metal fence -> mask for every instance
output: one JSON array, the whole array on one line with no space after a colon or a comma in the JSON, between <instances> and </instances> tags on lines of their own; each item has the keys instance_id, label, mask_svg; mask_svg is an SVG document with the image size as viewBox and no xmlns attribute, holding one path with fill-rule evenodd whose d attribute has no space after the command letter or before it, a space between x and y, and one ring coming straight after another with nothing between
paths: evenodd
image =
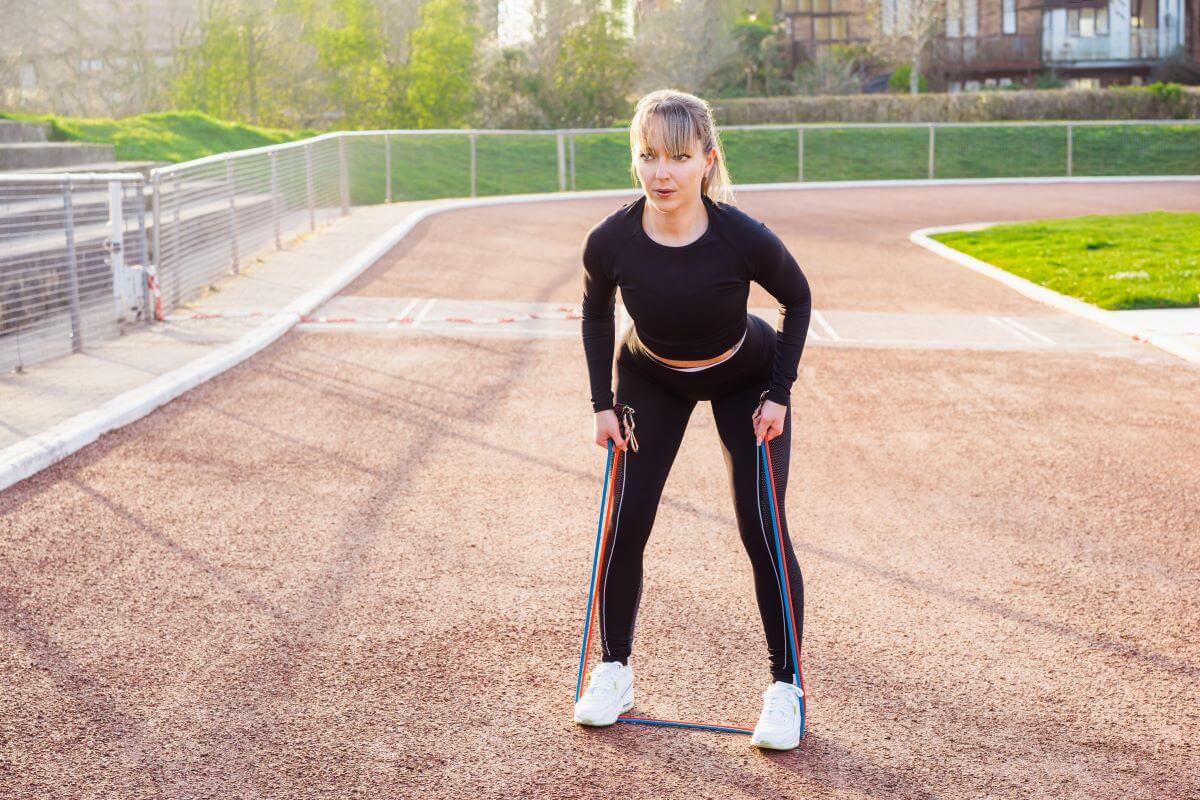
<instances>
[{"instance_id":1,"label":"metal fence","mask_svg":"<svg viewBox=\"0 0 1200 800\"><path fill-rule=\"evenodd\" d=\"M132 320L154 318L145 276L156 270L163 306L168 310L195 299L265 250L277 249L357 206L408 200L488 195L632 188L627 128L550 130L459 130L340 132L296 142L218 155L152 170L148 180L137 174L95 175L0 176L0 368L5 370L77 350L86 342L113 335ZM904 179L1142 175L1200 175L1200 120L866 124L795 124L723 127L720 138L735 183Z\"/></svg>"},{"instance_id":2,"label":"metal fence","mask_svg":"<svg viewBox=\"0 0 1200 800\"><path fill-rule=\"evenodd\" d=\"M0 370L6 371L82 349L87 342L116 336L124 325L136 320L146 306L144 265L150 263L146 235L146 200L141 175L117 174L0 176Z\"/></svg>"}]
</instances>

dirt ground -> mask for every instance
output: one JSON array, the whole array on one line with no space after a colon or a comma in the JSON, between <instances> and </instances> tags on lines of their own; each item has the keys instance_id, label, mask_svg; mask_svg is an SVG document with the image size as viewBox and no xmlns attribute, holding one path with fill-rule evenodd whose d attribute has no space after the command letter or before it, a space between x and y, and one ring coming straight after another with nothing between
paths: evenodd
<instances>
[{"instance_id":1,"label":"dirt ground","mask_svg":"<svg viewBox=\"0 0 1200 800\"><path fill-rule=\"evenodd\" d=\"M808 735L794 752L760 753L744 736L628 725L580 729L570 713L605 457L594 444L582 348L577 340L396 334L383 331L296 331L252 359L0 495L0 796L16 798L599 797L826 798L1200 798L1200 368L1147 349L1147 358L1078 351L1007 351L809 346L793 391L794 436L787 511L807 589L803 655L810 698ZM1200 210L1200 184L1119 183L746 192L739 203L781 235L808 274L817 308L1034 315L1057 313L907 242L910 230L934 224L1163 209ZM693 415L646 553L647 573L634 656L637 713L753 726L768 679L766 650L710 410L702 403ZM483 208L430 218L344 294L579 302L581 235L620 202L609 198ZM751 305L773 302L756 286Z\"/></svg>"}]
</instances>

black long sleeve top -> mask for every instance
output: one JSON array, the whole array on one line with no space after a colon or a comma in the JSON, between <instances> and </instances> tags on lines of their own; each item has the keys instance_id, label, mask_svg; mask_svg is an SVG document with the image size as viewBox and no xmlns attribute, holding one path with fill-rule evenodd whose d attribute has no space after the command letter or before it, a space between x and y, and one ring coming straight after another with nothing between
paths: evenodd
<instances>
[{"instance_id":1,"label":"black long sleeve top","mask_svg":"<svg viewBox=\"0 0 1200 800\"><path fill-rule=\"evenodd\" d=\"M655 355L672 360L698 360L714 357L734 346L745 331L750 280L760 283L781 305L774 362L767 398L787 406L808 331L811 312L811 293L806 277L779 237L763 224L736 207L701 196L709 217L708 229L695 241L679 247L654 242L641 226L645 195L640 196L593 226L584 239L582 253L584 271L581 327L594 413L613 407L611 379L615 339L615 292L618 286L638 336Z\"/></svg>"}]
</instances>

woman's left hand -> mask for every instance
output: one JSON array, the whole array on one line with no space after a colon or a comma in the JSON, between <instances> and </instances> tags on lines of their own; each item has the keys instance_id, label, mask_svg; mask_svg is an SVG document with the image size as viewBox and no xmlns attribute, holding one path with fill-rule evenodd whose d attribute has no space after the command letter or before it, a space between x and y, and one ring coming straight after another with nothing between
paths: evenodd
<instances>
[{"instance_id":1,"label":"woman's left hand","mask_svg":"<svg viewBox=\"0 0 1200 800\"><path fill-rule=\"evenodd\" d=\"M763 440L769 441L782 433L787 407L770 400L766 399L753 415L754 427L756 438L756 444L762 444Z\"/></svg>"}]
</instances>

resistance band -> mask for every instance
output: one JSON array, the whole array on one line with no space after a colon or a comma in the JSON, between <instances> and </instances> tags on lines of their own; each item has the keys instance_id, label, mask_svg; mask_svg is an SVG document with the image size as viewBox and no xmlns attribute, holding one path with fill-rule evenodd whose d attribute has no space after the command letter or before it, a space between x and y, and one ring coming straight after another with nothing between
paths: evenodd
<instances>
[{"instance_id":1,"label":"resistance band","mask_svg":"<svg viewBox=\"0 0 1200 800\"><path fill-rule=\"evenodd\" d=\"M596 585L609 549L609 536L617 503L618 479L623 476L627 454L615 448L612 439L608 441L606 465L588 595L587 613L585 619L575 693L575 702L579 700L590 651L592 624L597 614L598 600ZM794 667L793 683L801 688L800 709L800 735L805 734L806 698L794 627L795 618L786 563L783 557L783 541L775 495L775 483L768 443L757 445L764 473L760 484L760 501L771 520L775 539L775 557L782 580L781 599L785 612L786 629L785 636ZM620 715L617 722L717 731L750 735L754 732L751 728ZM637 452L637 442L633 434L632 407L618 405L632 449Z\"/></svg>"}]
</instances>

